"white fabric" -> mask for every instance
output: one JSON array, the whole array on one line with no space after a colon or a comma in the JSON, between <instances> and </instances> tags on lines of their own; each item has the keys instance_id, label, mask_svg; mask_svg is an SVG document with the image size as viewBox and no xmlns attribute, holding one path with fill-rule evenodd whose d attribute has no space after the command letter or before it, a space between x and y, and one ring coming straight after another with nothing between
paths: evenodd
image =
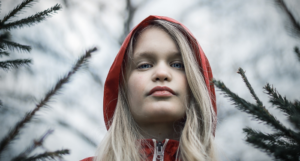
<instances>
[{"instance_id":1,"label":"white fabric","mask_svg":"<svg viewBox=\"0 0 300 161\"><path fill-rule=\"evenodd\" d=\"M169 140L170 139L165 139L165 143L163 145L160 152L159 150L158 152L158 149L157 144L155 139L152 139L154 144L154 150L153 161L158 161L156 160L161 161L165 160L164 159L164 151L167 144Z\"/></svg>"}]
</instances>

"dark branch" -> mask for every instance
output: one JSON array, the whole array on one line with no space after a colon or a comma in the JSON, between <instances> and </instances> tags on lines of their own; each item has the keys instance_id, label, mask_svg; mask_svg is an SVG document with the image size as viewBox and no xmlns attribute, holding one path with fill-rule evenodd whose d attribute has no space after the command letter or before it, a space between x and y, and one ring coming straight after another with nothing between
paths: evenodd
<instances>
[{"instance_id":1,"label":"dark branch","mask_svg":"<svg viewBox=\"0 0 300 161\"><path fill-rule=\"evenodd\" d=\"M62 149L64 150L59 150L52 152L46 152L41 154L35 155L34 156L22 159L21 161L36 161L50 159L62 158L62 156L70 153L68 149Z\"/></svg>"},{"instance_id":2,"label":"dark branch","mask_svg":"<svg viewBox=\"0 0 300 161\"><path fill-rule=\"evenodd\" d=\"M241 75L243 80L244 80L245 83L250 92L256 101L257 103L257 105L262 106L263 106L263 104L259 99L255 93L247 78L243 69L241 68L239 68L237 73Z\"/></svg>"},{"instance_id":3,"label":"dark branch","mask_svg":"<svg viewBox=\"0 0 300 161\"><path fill-rule=\"evenodd\" d=\"M25 0L15 8L2 19L0 23L3 24L8 20L13 17L15 17L23 8L28 7L29 7L32 2L37 1L35 0Z\"/></svg>"},{"instance_id":4,"label":"dark branch","mask_svg":"<svg viewBox=\"0 0 300 161\"><path fill-rule=\"evenodd\" d=\"M5 47L3 48L4 50L8 48L8 49L12 50L16 50L14 49L21 51L29 52L31 51L31 47L29 46L20 44L13 42L5 40L0 40L0 46L1 46Z\"/></svg>"},{"instance_id":5,"label":"dark branch","mask_svg":"<svg viewBox=\"0 0 300 161\"><path fill-rule=\"evenodd\" d=\"M296 31L296 32L298 35L299 37L300 35L300 25L295 18L291 12L286 5L284 1L285 0L275 0L276 2L279 6L280 7L281 7L286 14L290 20L293 26Z\"/></svg>"},{"instance_id":6,"label":"dark branch","mask_svg":"<svg viewBox=\"0 0 300 161\"><path fill-rule=\"evenodd\" d=\"M91 53L97 50L97 48L92 48L94 49L89 50L80 58L78 60L70 72L57 82L54 88L49 91L46 95L36 106L33 111L27 113L23 119L17 123L13 129L4 137L0 144L0 154L6 148L8 144L20 134L20 130L28 123L29 123L38 111L49 102L52 97L57 94L59 90L63 87L63 85L69 82L71 76L76 73L81 66L87 62L87 59L91 57Z\"/></svg>"},{"instance_id":7,"label":"dark branch","mask_svg":"<svg viewBox=\"0 0 300 161\"><path fill-rule=\"evenodd\" d=\"M44 20L48 17L49 17L54 13L62 8L61 5L57 4L56 5L52 7L49 9L45 10L27 18L22 19L20 20L5 24L2 24L0 27L0 29L11 30L9 29L19 28L17 27L21 28L25 26L31 26Z\"/></svg>"},{"instance_id":8,"label":"dark branch","mask_svg":"<svg viewBox=\"0 0 300 161\"><path fill-rule=\"evenodd\" d=\"M48 130L45 134L40 137L40 139L36 140L34 140L34 142L21 153L17 156L12 159L12 161L18 161L23 159L26 158L27 154L28 155L34 150L38 147L42 146L44 141L49 135L53 133L54 130Z\"/></svg>"},{"instance_id":9,"label":"dark branch","mask_svg":"<svg viewBox=\"0 0 300 161\"><path fill-rule=\"evenodd\" d=\"M256 119L264 122L274 128L274 130L279 130L292 139L300 144L299 135L299 134L284 126L271 114L269 112L264 106L257 106L250 103L245 100L237 95L227 88L223 82L219 81L213 80L213 82L217 88L219 88L225 95L225 97L229 97L230 99L236 107L240 110L250 114Z\"/></svg>"},{"instance_id":10,"label":"dark branch","mask_svg":"<svg viewBox=\"0 0 300 161\"><path fill-rule=\"evenodd\" d=\"M0 61L0 68L7 70L11 68L17 68L24 65L29 65L31 62L31 60L27 59L16 59L16 60Z\"/></svg>"}]
</instances>

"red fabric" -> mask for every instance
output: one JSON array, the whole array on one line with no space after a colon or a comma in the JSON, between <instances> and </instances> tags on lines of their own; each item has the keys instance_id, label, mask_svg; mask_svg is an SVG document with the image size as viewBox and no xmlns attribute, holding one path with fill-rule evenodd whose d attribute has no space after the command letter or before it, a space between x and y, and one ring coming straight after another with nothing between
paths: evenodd
<instances>
[{"instance_id":1,"label":"red fabric","mask_svg":"<svg viewBox=\"0 0 300 161\"><path fill-rule=\"evenodd\" d=\"M124 41L119 52L118 53L111 67L106 79L104 87L103 113L107 129L109 129L110 125L109 120L111 120L113 116L116 107L118 95L118 88L122 63L126 49L129 43L130 39L132 35L136 30L139 26L146 26L148 25L147 21L156 19L165 20L176 23L180 25L196 40L189 30L182 24L179 22L171 18L160 16L155 16L151 15L145 19L134 28L128 35ZM200 45L197 43L199 51L195 51L195 53L199 53L199 55L196 55L198 63L199 63L201 72L202 72L207 88L208 89L215 113L217 114L216 100L215 91L214 87L212 83L210 83L213 77L212 71L209 63ZM214 128L216 124L216 120L214 123ZM212 132L215 133L215 130Z\"/></svg>"},{"instance_id":2,"label":"red fabric","mask_svg":"<svg viewBox=\"0 0 300 161\"><path fill-rule=\"evenodd\" d=\"M79 161L93 161L93 157L88 157L90 158L86 158L82 160Z\"/></svg>"},{"instance_id":3,"label":"red fabric","mask_svg":"<svg viewBox=\"0 0 300 161\"><path fill-rule=\"evenodd\" d=\"M165 148L164 155L164 161L175 161L176 157L176 153L179 145L179 142L175 140L169 140ZM145 139L143 143L142 141L142 149L144 150L145 154L147 157L148 161L152 161L153 160L154 150L154 144L152 140L150 139ZM91 157L87 158L80 161L93 161L93 157ZM164 144L165 142L166 141L161 142Z\"/></svg>"}]
</instances>

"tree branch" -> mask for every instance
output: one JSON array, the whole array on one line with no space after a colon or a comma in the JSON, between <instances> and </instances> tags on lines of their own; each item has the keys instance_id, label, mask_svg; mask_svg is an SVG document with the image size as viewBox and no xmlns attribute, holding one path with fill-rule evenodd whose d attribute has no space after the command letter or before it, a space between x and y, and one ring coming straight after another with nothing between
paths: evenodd
<instances>
[{"instance_id":1,"label":"tree branch","mask_svg":"<svg viewBox=\"0 0 300 161\"><path fill-rule=\"evenodd\" d=\"M52 97L57 94L59 90L63 87L63 85L69 82L71 76L76 73L81 66L87 62L87 59L91 57L91 53L97 50L97 48L92 48L94 49L89 50L80 58L78 60L70 72L57 82L54 88L49 91L46 95L36 106L32 111L27 113L24 118L20 120L10 132L1 140L0 145L0 155L3 151L8 145L13 140L20 134L20 130L28 123L29 123L38 111L49 102Z\"/></svg>"}]
</instances>

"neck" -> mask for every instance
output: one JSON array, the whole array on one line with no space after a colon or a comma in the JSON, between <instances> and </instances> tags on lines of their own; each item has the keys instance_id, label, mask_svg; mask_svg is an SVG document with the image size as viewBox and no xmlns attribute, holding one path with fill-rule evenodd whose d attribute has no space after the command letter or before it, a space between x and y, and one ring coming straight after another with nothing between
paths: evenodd
<instances>
[{"instance_id":1,"label":"neck","mask_svg":"<svg viewBox=\"0 0 300 161\"><path fill-rule=\"evenodd\" d=\"M162 141L166 139L166 138L179 141L180 136L181 134L181 130L176 123L150 123L152 124L140 125L139 125L142 136L147 139L155 139L158 141Z\"/></svg>"}]
</instances>

